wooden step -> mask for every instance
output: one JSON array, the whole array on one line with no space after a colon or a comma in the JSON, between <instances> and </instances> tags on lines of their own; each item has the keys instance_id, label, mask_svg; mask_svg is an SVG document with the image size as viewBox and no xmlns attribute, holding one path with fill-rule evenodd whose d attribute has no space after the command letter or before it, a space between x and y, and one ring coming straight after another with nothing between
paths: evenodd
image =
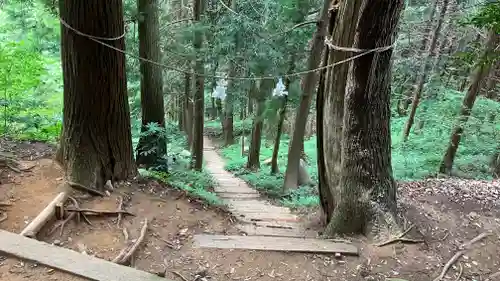
<instances>
[{"instance_id":1,"label":"wooden step","mask_svg":"<svg viewBox=\"0 0 500 281\"><path fill-rule=\"evenodd\" d=\"M238 236L208 235L202 234L194 236L194 247L201 248L237 249L260 250L275 251L298 252L321 253L338 253L352 255L358 255L358 248L352 244L340 242L333 242L326 240L311 238L283 237L261 236Z\"/></svg>"},{"instance_id":2,"label":"wooden step","mask_svg":"<svg viewBox=\"0 0 500 281\"><path fill-rule=\"evenodd\" d=\"M32 239L16 234L0 230L0 253L4 253L22 259L34 262L40 264L91 280L98 281L129 281L133 280L150 281L168 281L167 279L139 270L126 266L119 265L115 263L83 254L64 248L56 246Z\"/></svg>"},{"instance_id":3,"label":"wooden step","mask_svg":"<svg viewBox=\"0 0 500 281\"><path fill-rule=\"evenodd\" d=\"M291 229L275 228L259 226L248 224L239 224L235 226L242 232L248 235L257 236L267 236L290 237L308 237L313 238L317 237L317 233L314 231L296 228Z\"/></svg>"}]
</instances>

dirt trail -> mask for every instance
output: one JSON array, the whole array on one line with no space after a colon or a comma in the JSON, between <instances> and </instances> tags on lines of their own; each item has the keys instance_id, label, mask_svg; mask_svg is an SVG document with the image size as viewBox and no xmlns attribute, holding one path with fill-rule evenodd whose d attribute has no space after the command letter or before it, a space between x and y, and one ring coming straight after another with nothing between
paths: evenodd
<instances>
[{"instance_id":1,"label":"dirt trail","mask_svg":"<svg viewBox=\"0 0 500 281\"><path fill-rule=\"evenodd\" d=\"M166 270L169 280L182 280L174 272L178 272L188 280L194 280L196 273L204 272L214 280L357 280L383 280L387 277L396 277L416 281L427 281L433 279L456 250L458 245L487 229L499 231L500 221L489 213L478 211L470 215L445 202L436 202L435 198L422 195L411 197L400 196L402 205L407 210L408 216L418 227L428 243L411 245L394 244L386 247L377 247L361 238L359 242L362 252L360 257L344 257L338 260L331 256L291 253L206 249L192 248L192 235L201 233L220 234L240 234L226 214L204 205L198 201L184 197L182 193L164 186L154 181L139 180L123 184L111 196L102 199L80 200L81 207L115 210L119 196L126 198L126 209L137 216L125 217L123 221L131 240L137 237L145 216L151 221L146 240L134 260L134 267L155 273ZM18 174L8 171L0 171L0 201L11 201L13 206L6 208L8 219L0 224L0 228L17 233L44 208L56 193L62 177L59 167L46 157L32 162L36 167L29 172ZM54 223L43 229L39 236L41 240L106 259L113 259L124 246L125 240L122 228L117 226L115 217L91 218L92 225L72 222L65 227L61 237L58 231L48 234ZM478 245L460 261L464 270L460 280L485 280L488 275L500 270L498 254L500 247L498 236L493 236ZM19 281L29 278L36 280L61 280L76 281L82 279L48 269L42 266L9 258L1 257L0 262L0 280ZM452 281L458 274L459 266L451 269L448 275ZM309 210L309 214L313 214L315 210Z\"/></svg>"}]
</instances>

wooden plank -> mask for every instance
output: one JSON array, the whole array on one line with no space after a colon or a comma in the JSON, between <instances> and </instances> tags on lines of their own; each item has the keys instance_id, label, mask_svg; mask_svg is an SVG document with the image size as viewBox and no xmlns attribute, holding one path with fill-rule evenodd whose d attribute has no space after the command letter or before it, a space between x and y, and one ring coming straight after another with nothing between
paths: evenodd
<instances>
[{"instance_id":1,"label":"wooden plank","mask_svg":"<svg viewBox=\"0 0 500 281\"><path fill-rule=\"evenodd\" d=\"M267 236L290 237L308 237L313 238L317 237L317 233L314 231L302 229L295 228L291 229L275 228L259 226L248 224L239 224L235 226L240 230L248 235L259 236Z\"/></svg>"},{"instance_id":2,"label":"wooden plank","mask_svg":"<svg viewBox=\"0 0 500 281\"><path fill-rule=\"evenodd\" d=\"M209 235L202 234L194 236L194 247L203 248L237 249L259 250L297 252L322 253L339 253L353 255L358 255L358 251L357 247L351 244L339 242L333 242L326 240L310 238L284 237L260 236L237 236Z\"/></svg>"},{"instance_id":3,"label":"wooden plank","mask_svg":"<svg viewBox=\"0 0 500 281\"><path fill-rule=\"evenodd\" d=\"M225 192L221 192L216 194L221 198L225 199L238 200L244 200L258 198L261 196L257 193L237 193Z\"/></svg>"},{"instance_id":4,"label":"wooden plank","mask_svg":"<svg viewBox=\"0 0 500 281\"><path fill-rule=\"evenodd\" d=\"M303 228L303 225L297 222L279 221L274 220L266 221L252 221L243 217L235 217L237 220L243 223L247 224L251 224L257 226L268 227L272 228L291 229L299 229Z\"/></svg>"},{"instance_id":5,"label":"wooden plank","mask_svg":"<svg viewBox=\"0 0 500 281\"><path fill-rule=\"evenodd\" d=\"M264 221L274 221L293 222L297 222L301 219L297 216L292 214L274 213L267 213L259 212L261 213L249 212L236 211L233 213L236 218L245 218L245 219L253 222Z\"/></svg>"},{"instance_id":6,"label":"wooden plank","mask_svg":"<svg viewBox=\"0 0 500 281\"><path fill-rule=\"evenodd\" d=\"M86 255L67 249L49 244L6 231L0 230L0 252L19 258L31 261L94 281L130 281L134 280L149 281L169 281L167 279L142 271L129 267L120 265L101 259Z\"/></svg>"}]
</instances>

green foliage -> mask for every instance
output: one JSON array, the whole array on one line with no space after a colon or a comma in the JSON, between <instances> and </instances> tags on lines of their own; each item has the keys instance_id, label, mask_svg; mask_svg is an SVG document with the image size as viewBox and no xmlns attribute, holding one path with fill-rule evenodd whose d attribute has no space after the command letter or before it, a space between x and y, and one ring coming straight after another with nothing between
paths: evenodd
<instances>
[{"instance_id":1,"label":"green foliage","mask_svg":"<svg viewBox=\"0 0 500 281\"><path fill-rule=\"evenodd\" d=\"M398 180L419 180L436 174L447 146L452 129L458 116L463 97L463 93L450 90L444 90L437 99L424 100L417 111L415 122L416 126L407 142L401 142L402 131L407 117L397 117L392 119L392 160L394 177ZM463 124L464 132L454 165L455 169L468 177L480 179L491 179L488 169L488 163L500 140L500 125L498 114L500 110L500 103L495 101L479 97L467 123ZM288 206L304 206L318 204L318 197L316 187L302 187L287 194L282 193L282 188L284 174L270 176L270 166L262 166L258 172L252 173L245 169L247 160L246 156L241 156L241 144L236 144L223 150L223 156L227 159L226 170L233 172L247 182L272 198L280 199L281 203ZM317 182L317 163L316 138L312 137L304 143L305 152L308 157L308 165L307 169L313 180ZM278 162L281 172L285 172L289 139L285 136L281 141ZM264 142L261 148L261 163L271 158L272 152L272 142ZM418 128L421 123L423 128Z\"/></svg>"},{"instance_id":2,"label":"green foliage","mask_svg":"<svg viewBox=\"0 0 500 281\"><path fill-rule=\"evenodd\" d=\"M191 157L190 153L186 150L187 142L185 135L176 128L175 124L167 123L166 129L162 129L157 125L152 124L148 127L151 131L150 133L156 132L164 130L168 143L168 157L165 158L168 162L168 173L166 170L166 166L162 165L158 167L154 167L149 170L140 169L140 173L144 176L149 176L159 180L177 189L186 191L189 195L203 200L212 205L221 205L222 203L215 193L209 190L214 186L215 182L210 174L204 170L200 172L189 169ZM137 143L138 136L133 138ZM148 134L149 129L147 132L143 132L143 134Z\"/></svg>"},{"instance_id":3,"label":"green foliage","mask_svg":"<svg viewBox=\"0 0 500 281\"><path fill-rule=\"evenodd\" d=\"M469 24L481 28L493 29L495 32L500 33L500 3L497 1L488 4L484 6L476 13L471 16L462 22L465 24Z\"/></svg>"}]
</instances>

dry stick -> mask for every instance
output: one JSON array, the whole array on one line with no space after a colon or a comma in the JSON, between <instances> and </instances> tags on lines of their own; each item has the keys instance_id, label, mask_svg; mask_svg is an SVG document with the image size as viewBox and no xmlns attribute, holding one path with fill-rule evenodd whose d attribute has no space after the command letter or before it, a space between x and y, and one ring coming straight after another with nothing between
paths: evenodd
<instances>
[{"instance_id":1,"label":"dry stick","mask_svg":"<svg viewBox=\"0 0 500 281\"><path fill-rule=\"evenodd\" d=\"M10 203L4 202L0 202L0 207L9 207L13 205Z\"/></svg>"},{"instance_id":2,"label":"dry stick","mask_svg":"<svg viewBox=\"0 0 500 281\"><path fill-rule=\"evenodd\" d=\"M443 279L449 269L465 252L469 249L471 245L481 240L490 235L490 233L486 232L485 232L475 237L475 238L464 244L460 247L463 250L458 251L445 265L441 273L438 277L434 279L434 281L438 281Z\"/></svg>"},{"instance_id":3,"label":"dry stick","mask_svg":"<svg viewBox=\"0 0 500 281\"><path fill-rule=\"evenodd\" d=\"M121 196L119 196L119 200L118 211L122 211L123 209L123 197ZM122 213L119 213L118 216L117 221L117 225L119 228L122 218Z\"/></svg>"},{"instance_id":4,"label":"dry stick","mask_svg":"<svg viewBox=\"0 0 500 281\"><path fill-rule=\"evenodd\" d=\"M122 230L125 240L126 241L128 240L129 236L128 232L126 227L124 226Z\"/></svg>"},{"instance_id":5,"label":"dry stick","mask_svg":"<svg viewBox=\"0 0 500 281\"><path fill-rule=\"evenodd\" d=\"M123 264L127 262L135 252L138 248L145 238L148 225L148 221L147 218L145 218L143 227L142 227L140 235L135 242L130 248L130 249L123 257L118 263L121 264Z\"/></svg>"},{"instance_id":6,"label":"dry stick","mask_svg":"<svg viewBox=\"0 0 500 281\"><path fill-rule=\"evenodd\" d=\"M388 245L396 242L417 243L423 243L424 241L425 240L404 238L404 236L410 232L413 229L414 225L412 225L400 235L398 237L390 239L387 241L376 245L379 247L380 247Z\"/></svg>"}]
</instances>

